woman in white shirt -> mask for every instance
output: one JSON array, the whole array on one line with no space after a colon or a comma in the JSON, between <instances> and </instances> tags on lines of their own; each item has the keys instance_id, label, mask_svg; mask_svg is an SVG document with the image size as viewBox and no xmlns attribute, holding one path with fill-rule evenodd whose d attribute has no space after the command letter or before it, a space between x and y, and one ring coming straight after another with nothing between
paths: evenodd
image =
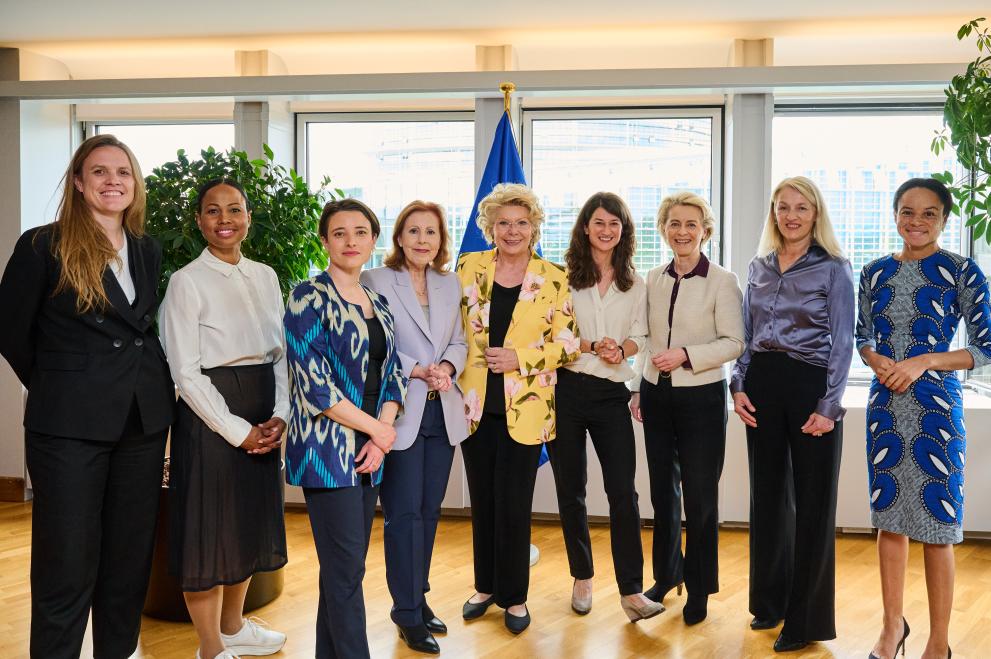
<instances>
[{"instance_id":1,"label":"woman in white shirt","mask_svg":"<svg viewBox=\"0 0 991 659\"><path fill-rule=\"evenodd\" d=\"M171 500L170 571L177 576L201 644L196 659L272 654L280 650L287 637L241 617L249 579L256 572L277 570L287 563L279 451L289 409L288 380L282 319L283 299L276 274L269 266L246 259L240 249L252 219L244 191L237 183L221 178L206 183L198 193L197 223L208 245L198 258L171 276L160 314L160 330L180 399L171 441L170 490Z\"/></svg>"},{"instance_id":2,"label":"woman in white shirt","mask_svg":"<svg viewBox=\"0 0 991 659\"><path fill-rule=\"evenodd\" d=\"M685 583L689 594L683 612L684 623L693 626L706 618L708 595L718 591L718 484L724 460L727 411L724 365L742 354L744 342L742 294L734 274L708 261L701 249L714 230L715 220L707 202L694 193L684 192L665 197L658 211L657 226L674 253L671 263L652 269L647 276L647 310L649 321L649 337L645 349L637 359L630 407L634 417L643 423L654 518L653 551L654 586L645 593L650 599L661 602L668 591ZM681 534L682 490L684 495L687 542L682 555Z\"/></svg>"},{"instance_id":3,"label":"woman in white shirt","mask_svg":"<svg viewBox=\"0 0 991 659\"><path fill-rule=\"evenodd\" d=\"M546 443L554 474L560 515L571 573L574 579L571 608L582 616L591 610L593 566L585 502L586 470L586 435L588 431L603 471L604 486L609 500L611 547L622 607L632 622L662 613L664 607L645 598L642 593L643 561L637 493L634 486L636 452L632 422L627 407L631 395L625 384L634 374L627 361L643 347L647 330L645 286L632 265L636 242L631 214L625 202L615 194L600 191L587 200L578 215L565 256L568 279L580 336L580 359L557 371L556 400L557 441Z\"/></svg>"}]
</instances>

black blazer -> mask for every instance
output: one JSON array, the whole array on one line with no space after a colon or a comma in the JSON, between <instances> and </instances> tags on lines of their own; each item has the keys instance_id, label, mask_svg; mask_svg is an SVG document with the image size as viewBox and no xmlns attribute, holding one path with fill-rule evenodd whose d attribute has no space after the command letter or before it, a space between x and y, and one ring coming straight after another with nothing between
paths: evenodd
<instances>
[{"instance_id":1,"label":"black blazer","mask_svg":"<svg viewBox=\"0 0 991 659\"><path fill-rule=\"evenodd\" d=\"M156 291L161 265L161 247L149 236L137 239L127 234L129 267L137 291L133 309L109 266L102 279L111 307L81 314L76 311L77 294L71 290L54 294L62 267L50 248L54 224L26 231L19 239L0 281L0 306L5 316L0 325L0 352L29 392L23 426L37 433L88 440L111 441L119 440L132 405L136 401L144 431L149 434L169 427L173 418L175 395L164 352L153 325L159 302Z\"/></svg>"}]
</instances>

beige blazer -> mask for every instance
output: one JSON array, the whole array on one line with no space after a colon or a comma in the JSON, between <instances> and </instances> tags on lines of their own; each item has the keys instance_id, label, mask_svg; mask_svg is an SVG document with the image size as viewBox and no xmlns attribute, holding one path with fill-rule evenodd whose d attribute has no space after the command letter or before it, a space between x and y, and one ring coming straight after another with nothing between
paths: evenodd
<instances>
[{"instance_id":1,"label":"beige blazer","mask_svg":"<svg viewBox=\"0 0 991 659\"><path fill-rule=\"evenodd\" d=\"M715 382L725 377L723 366L743 353L744 345L744 326L742 308L742 293L734 274L710 262L706 276L694 276L682 279L675 305L670 332L670 348L686 348L691 366L684 365L671 373L672 385L679 387L697 386ZM646 347L637 355L631 389L639 392L642 377L654 384L658 381L659 373L650 360L651 356L669 349L669 328L668 321L672 290L675 280L666 272L668 264L652 269L647 275L648 334Z\"/></svg>"}]
</instances>

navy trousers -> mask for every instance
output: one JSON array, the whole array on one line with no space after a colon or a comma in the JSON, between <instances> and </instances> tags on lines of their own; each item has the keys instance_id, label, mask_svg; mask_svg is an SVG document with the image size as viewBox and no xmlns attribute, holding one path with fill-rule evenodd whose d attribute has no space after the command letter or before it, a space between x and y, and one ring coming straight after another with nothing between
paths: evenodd
<instances>
[{"instance_id":1,"label":"navy trousers","mask_svg":"<svg viewBox=\"0 0 991 659\"><path fill-rule=\"evenodd\" d=\"M331 489L303 488L320 567L315 657L319 659L367 659L370 655L367 637L362 583L365 572L365 563L379 487L368 484L366 475L362 485Z\"/></svg>"},{"instance_id":2,"label":"navy trousers","mask_svg":"<svg viewBox=\"0 0 991 659\"><path fill-rule=\"evenodd\" d=\"M387 584L393 601L391 616L396 625L407 627L421 624L425 593L429 591L429 570L442 501L445 494L454 455L454 447L449 444L440 398L426 401L418 436L410 447L404 450L394 450L386 455L384 477L379 493L385 519L384 544Z\"/></svg>"}]
</instances>

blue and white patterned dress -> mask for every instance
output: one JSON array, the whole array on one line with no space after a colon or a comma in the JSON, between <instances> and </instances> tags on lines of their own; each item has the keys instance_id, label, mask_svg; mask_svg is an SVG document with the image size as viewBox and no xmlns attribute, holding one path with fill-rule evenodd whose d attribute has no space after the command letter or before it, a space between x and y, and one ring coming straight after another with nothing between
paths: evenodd
<instances>
[{"instance_id":1,"label":"blue and white patterned dress","mask_svg":"<svg viewBox=\"0 0 991 659\"><path fill-rule=\"evenodd\" d=\"M873 378L867 411L867 456L873 526L931 544L959 543L962 539L966 441L961 385L954 371L927 371L903 394L894 393ZM924 353L947 352L962 319L966 324L968 347L976 368L991 363L991 329L988 286L985 276L973 260L942 250L921 260L901 262L888 255L866 265L861 273L857 330L857 349L869 344L877 353L899 361Z\"/></svg>"}]
</instances>

